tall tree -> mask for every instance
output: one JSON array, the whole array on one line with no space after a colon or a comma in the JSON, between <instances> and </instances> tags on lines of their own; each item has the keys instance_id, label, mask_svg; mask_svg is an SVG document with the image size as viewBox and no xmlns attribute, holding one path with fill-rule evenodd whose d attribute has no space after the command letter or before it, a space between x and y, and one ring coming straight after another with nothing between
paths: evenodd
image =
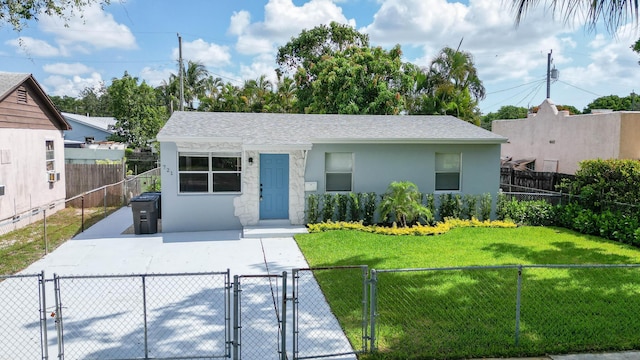
<instances>
[{"instance_id":1,"label":"tall tree","mask_svg":"<svg viewBox=\"0 0 640 360\"><path fill-rule=\"evenodd\" d=\"M166 121L168 117L165 107L157 104L156 94L154 88L143 82L139 84L137 78L130 76L126 71L121 79L114 78L111 85L106 89L111 100L111 110L113 115L117 121L116 126L116 134L115 139L129 143L129 147L140 148L148 146L148 142L155 137L160 129Z\"/></svg>"},{"instance_id":2,"label":"tall tree","mask_svg":"<svg viewBox=\"0 0 640 360\"><path fill-rule=\"evenodd\" d=\"M640 110L640 95L632 93L628 96L624 97L620 97L616 95L612 95L601 97L595 99L590 103L587 106L584 110L584 113L590 113L596 109L608 109L616 111L635 111Z\"/></svg>"},{"instance_id":3,"label":"tall tree","mask_svg":"<svg viewBox=\"0 0 640 360\"><path fill-rule=\"evenodd\" d=\"M39 16L43 15L61 18L66 22L72 16L79 13L81 14L84 8L93 4L99 4L102 6L109 4L111 0L58 0L54 1L50 0L7 0L5 1L0 1L0 26L5 23L9 24L14 30L19 32L26 26L27 22L34 20L38 21Z\"/></svg>"},{"instance_id":4,"label":"tall tree","mask_svg":"<svg viewBox=\"0 0 640 360\"><path fill-rule=\"evenodd\" d=\"M77 113L90 116L111 116L109 95L108 94L104 82L103 82L97 87L86 87L80 94L80 106Z\"/></svg>"},{"instance_id":5,"label":"tall tree","mask_svg":"<svg viewBox=\"0 0 640 360\"><path fill-rule=\"evenodd\" d=\"M311 84L310 99L304 112L315 113L370 114L399 114L405 110L404 97L401 93L403 84L407 84L411 81L405 77L402 67L400 46L398 45L388 52L379 47L374 48L351 47L332 56L324 56L310 71L315 79Z\"/></svg>"},{"instance_id":6,"label":"tall tree","mask_svg":"<svg viewBox=\"0 0 640 360\"><path fill-rule=\"evenodd\" d=\"M279 75L293 74L297 89L297 112L304 112L312 101L311 84L315 79L314 68L324 57L330 57L351 47L364 48L369 46L369 39L367 34L360 33L348 25L331 22L329 26L320 25L310 30L303 30L297 37L293 37L288 43L279 48L276 60L279 67L278 71Z\"/></svg>"},{"instance_id":7,"label":"tall tree","mask_svg":"<svg viewBox=\"0 0 640 360\"><path fill-rule=\"evenodd\" d=\"M478 102L485 97L485 89L477 73L471 53L444 47L432 61L427 71L419 70L414 76L414 95L419 97L413 100L411 110L418 114L448 114L479 125L479 115Z\"/></svg>"},{"instance_id":8,"label":"tall tree","mask_svg":"<svg viewBox=\"0 0 640 360\"><path fill-rule=\"evenodd\" d=\"M564 18L566 22L571 22L578 16L585 14L587 22L585 26L594 31L599 21L603 21L608 31L614 33L618 27L632 19L636 22L638 18L639 2L635 0L631 1L625 0L546 0L542 3L547 4L554 14L559 14ZM541 0L512 0L512 8L515 14L517 25L521 22L526 13L540 4Z\"/></svg>"},{"instance_id":9,"label":"tall tree","mask_svg":"<svg viewBox=\"0 0 640 360\"><path fill-rule=\"evenodd\" d=\"M188 108L189 109L194 110L194 102L205 96L207 91L207 82L209 77L209 73L204 64L196 61L188 61L186 68L184 70L184 99Z\"/></svg>"},{"instance_id":10,"label":"tall tree","mask_svg":"<svg viewBox=\"0 0 640 360\"><path fill-rule=\"evenodd\" d=\"M491 112L481 117L481 127L491 131L491 124L493 120L514 119L522 119L528 117L528 109L524 107L520 107L509 105L503 106L495 112Z\"/></svg>"}]
</instances>

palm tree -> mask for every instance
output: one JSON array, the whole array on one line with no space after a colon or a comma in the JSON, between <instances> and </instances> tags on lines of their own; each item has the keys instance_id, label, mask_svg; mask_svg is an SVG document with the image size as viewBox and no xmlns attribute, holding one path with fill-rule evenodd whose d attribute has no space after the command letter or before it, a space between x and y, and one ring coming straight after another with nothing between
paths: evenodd
<instances>
[{"instance_id":1,"label":"palm tree","mask_svg":"<svg viewBox=\"0 0 640 360\"><path fill-rule=\"evenodd\" d=\"M432 219L432 215L430 210L421 203L422 196L417 187L414 183L407 181L397 182L393 181L388 187L387 191L383 196L380 205L380 214L383 219L388 220L392 214L397 226L405 227L423 217L429 223Z\"/></svg>"},{"instance_id":2,"label":"palm tree","mask_svg":"<svg viewBox=\"0 0 640 360\"><path fill-rule=\"evenodd\" d=\"M544 4L550 3L549 7L552 9L553 13L561 13L566 22L570 22L578 15L585 14L587 19L587 27L594 31L597 24L602 19L608 31L613 32L622 24L626 23L631 16L636 23L638 17L639 1L615 0L550 0ZM512 5L516 18L516 24L520 23L528 11L540 4L540 0L512 0Z\"/></svg>"},{"instance_id":3,"label":"palm tree","mask_svg":"<svg viewBox=\"0 0 640 360\"><path fill-rule=\"evenodd\" d=\"M422 102L422 112L454 115L469 122L478 123L478 118L475 109L479 100L485 99L485 88L478 76L471 53L444 47L432 62L426 76L419 84L427 95Z\"/></svg>"},{"instance_id":4,"label":"palm tree","mask_svg":"<svg viewBox=\"0 0 640 360\"><path fill-rule=\"evenodd\" d=\"M199 99L205 96L207 91L207 81L209 77L209 73L204 64L194 61L188 61L187 67L184 71L184 99L189 109L194 109L194 101Z\"/></svg>"},{"instance_id":5,"label":"palm tree","mask_svg":"<svg viewBox=\"0 0 640 360\"><path fill-rule=\"evenodd\" d=\"M277 103L278 112L287 113L292 113L295 105L297 88L295 82L292 78L288 77L284 77L277 85L277 89L276 98L274 102Z\"/></svg>"}]
</instances>

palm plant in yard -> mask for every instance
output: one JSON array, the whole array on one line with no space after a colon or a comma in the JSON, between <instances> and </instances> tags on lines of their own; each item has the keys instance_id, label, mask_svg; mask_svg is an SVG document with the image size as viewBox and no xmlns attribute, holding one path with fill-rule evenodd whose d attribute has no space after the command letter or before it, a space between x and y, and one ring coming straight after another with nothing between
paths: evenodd
<instances>
[{"instance_id":1,"label":"palm plant in yard","mask_svg":"<svg viewBox=\"0 0 640 360\"><path fill-rule=\"evenodd\" d=\"M433 216L430 210L421 203L422 196L416 185L408 181L392 182L383 196L380 205L380 215L385 222L392 214L399 226L405 227L423 217L428 223Z\"/></svg>"}]
</instances>

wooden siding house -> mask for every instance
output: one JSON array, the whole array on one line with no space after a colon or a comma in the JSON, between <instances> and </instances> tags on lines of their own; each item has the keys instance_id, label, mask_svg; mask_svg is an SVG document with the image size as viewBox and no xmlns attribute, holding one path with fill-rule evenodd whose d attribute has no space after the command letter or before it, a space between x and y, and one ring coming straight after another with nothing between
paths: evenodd
<instances>
[{"instance_id":1,"label":"wooden siding house","mask_svg":"<svg viewBox=\"0 0 640 360\"><path fill-rule=\"evenodd\" d=\"M63 132L71 128L31 74L6 73L0 72L0 234L31 222L31 218L45 209L50 214L64 207L65 193L64 162L64 145Z\"/></svg>"}]
</instances>

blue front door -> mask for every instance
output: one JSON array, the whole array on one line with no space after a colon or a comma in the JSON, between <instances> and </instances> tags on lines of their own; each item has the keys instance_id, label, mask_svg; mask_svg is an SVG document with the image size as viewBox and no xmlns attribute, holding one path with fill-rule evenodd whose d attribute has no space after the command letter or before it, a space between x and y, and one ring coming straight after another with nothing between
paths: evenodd
<instances>
[{"instance_id":1,"label":"blue front door","mask_svg":"<svg viewBox=\"0 0 640 360\"><path fill-rule=\"evenodd\" d=\"M289 203L289 158L288 154L260 154L260 219L289 219L288 211Z\"/></svg>"}]
</instances>

